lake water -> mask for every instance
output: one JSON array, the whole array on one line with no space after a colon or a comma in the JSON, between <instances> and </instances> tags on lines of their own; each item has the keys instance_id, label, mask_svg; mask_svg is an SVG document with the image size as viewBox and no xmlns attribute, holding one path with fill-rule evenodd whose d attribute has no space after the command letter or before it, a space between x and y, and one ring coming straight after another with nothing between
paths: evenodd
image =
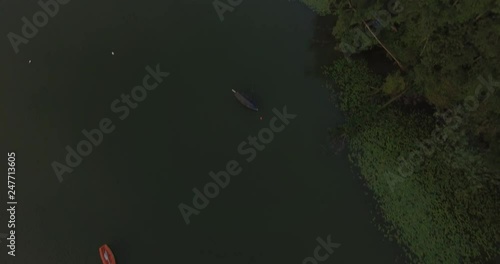
<instances>
[{"instance_id":1,"label":"lake water","mask_svg":"<svg viewBox=\"0 0 500 264\"><path fill-rule=\"evenodd\" d=\"M3 104L3 151L15 151L17 176L16 258L7 255L6 241L2 238L1 263L100 263L97 248L106 242L112 248L119 264L146 263L303 263L304 258L313 256L319 237L340 244L324 263L397 263L399 249L385 238L372 221L371 202L344 154L328 158L320 152L328 127L341 123L341 115L328 100L328 94L321 79L312 73L317 67L318 55L311 47L316 18L313 12L300 3L287 1L244 1L231 12L226 12L222 23L210 1L72 1L66 5L26 44L21 44L17 55L5 37L0 44L3 60L0 75ZM67 144L74 148L84 137L80 130L97 128L102 118L111 119L116 128L73 170L59 182L51 166L52 161L64 162ZM242 171L198 214L191 216L187 226L178 208L181 202L192 206L193 188L202 189L211 179L208 172L225 170L227 161L238 160ZM111 103L142 83L148 65L154 68L157 64L170 75L122 121L110 108ZM239 144L269 125L275 107L281 112L285 106L295 118L249 162L238 151ZM30 16L41 9L35 1L23 3L5 0L0 5L2 34L21 32L21 17ZM257 113L241 107L230 90L253 91L261 109ZM0 233L7 233L7 212L1 209ZM5 206L8 195L2 191L0 203Z\"/></svg>"}]
</instances>

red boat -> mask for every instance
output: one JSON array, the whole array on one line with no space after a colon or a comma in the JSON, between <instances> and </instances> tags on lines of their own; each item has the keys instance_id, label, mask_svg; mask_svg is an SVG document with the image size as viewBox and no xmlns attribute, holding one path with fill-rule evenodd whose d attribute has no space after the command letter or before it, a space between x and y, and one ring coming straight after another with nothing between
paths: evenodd
<instances>
[{"instance_id":1,"label":"red boat","mask_svg":"<svg viewBox=\"0 0 500 264\"><path fill-rule=\"evenodd\" d=\"M103 244L99 249L100 256L103 264L116 264L116 262L113 254L111 250L107 244Z\"/></svg>"}]
</instances>

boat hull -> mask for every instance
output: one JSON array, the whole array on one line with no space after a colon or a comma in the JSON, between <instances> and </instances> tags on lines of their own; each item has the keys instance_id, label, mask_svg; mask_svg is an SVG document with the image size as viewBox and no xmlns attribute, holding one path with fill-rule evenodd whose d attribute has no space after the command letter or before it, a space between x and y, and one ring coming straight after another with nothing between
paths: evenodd
<instances>
[{"instance_id":1,"label":"boat hull","mask_svg":"<svg viewBox=\"0 0 500 264\"><path fill-rule=\"evenodd\" d=\"M99 253L103 264L116 264L115 258L111 250L107 244L103 244L99 249Z\"/></svg>"},{"instance_id":2,"label":"boat hull","mask_svg":"<svg viewBox=\"0 0 500 264\"><path fill-rule=\"evenodd\" d=\"M258 107L250 100L248 99L244 96L238 92L234 90L233 91L233 92L238 101L245 106L250 109L256 111L258 111Z\"/></svg>"}]
</instances>

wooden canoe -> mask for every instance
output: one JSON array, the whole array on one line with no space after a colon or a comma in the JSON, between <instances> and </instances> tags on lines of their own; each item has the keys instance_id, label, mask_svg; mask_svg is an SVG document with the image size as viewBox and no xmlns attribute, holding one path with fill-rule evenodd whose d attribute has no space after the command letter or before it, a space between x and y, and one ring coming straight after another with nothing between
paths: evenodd
<instances>
[{"instance_id":1,"label":"wooden canoe","mask_svg":"<svg viewBox=\"0 0 500 264\"><path fill-rule=\"evenodd\" d=\"M116 264L115 258L114 255L111 250L107 244L103 244L99 249L99 253L103 264Z\"/></svg>"},{"instance_id":2,"label":"wooden canoe","mask_svg":"<svg viewBox=\"0 0 500 264\"><path fill-rule=\"evenodd\" d=\"M241 94L233 89L232 90L233 92L238 101L245 106L250 109L255 110L253 111L258 111L258 108L252 101Z\"/></svg>"}]
</instances>

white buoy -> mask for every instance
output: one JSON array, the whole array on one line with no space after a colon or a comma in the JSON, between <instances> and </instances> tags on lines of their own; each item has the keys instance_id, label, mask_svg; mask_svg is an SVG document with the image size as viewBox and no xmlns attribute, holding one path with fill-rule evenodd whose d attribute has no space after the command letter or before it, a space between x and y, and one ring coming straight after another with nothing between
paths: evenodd
<instances>
[{"instance_id":1,"label":"white buoy","mask_svg":"<svg viewBox=\"0 0 500 264\"><path fill-rule=\"evenodd\" d=\"M114 55L114 52L112 50L111 54Z\"/></svg>"},{"instance_id":2,"label":"white buoy","mask_svg":"<svg viewBox=\"0 0 500 264\"><path fill-rule=\"evenodd\" d=\"M29 60L29 64L31 64L31 62L33 61Z\"/></svg>"}]
</instances>

